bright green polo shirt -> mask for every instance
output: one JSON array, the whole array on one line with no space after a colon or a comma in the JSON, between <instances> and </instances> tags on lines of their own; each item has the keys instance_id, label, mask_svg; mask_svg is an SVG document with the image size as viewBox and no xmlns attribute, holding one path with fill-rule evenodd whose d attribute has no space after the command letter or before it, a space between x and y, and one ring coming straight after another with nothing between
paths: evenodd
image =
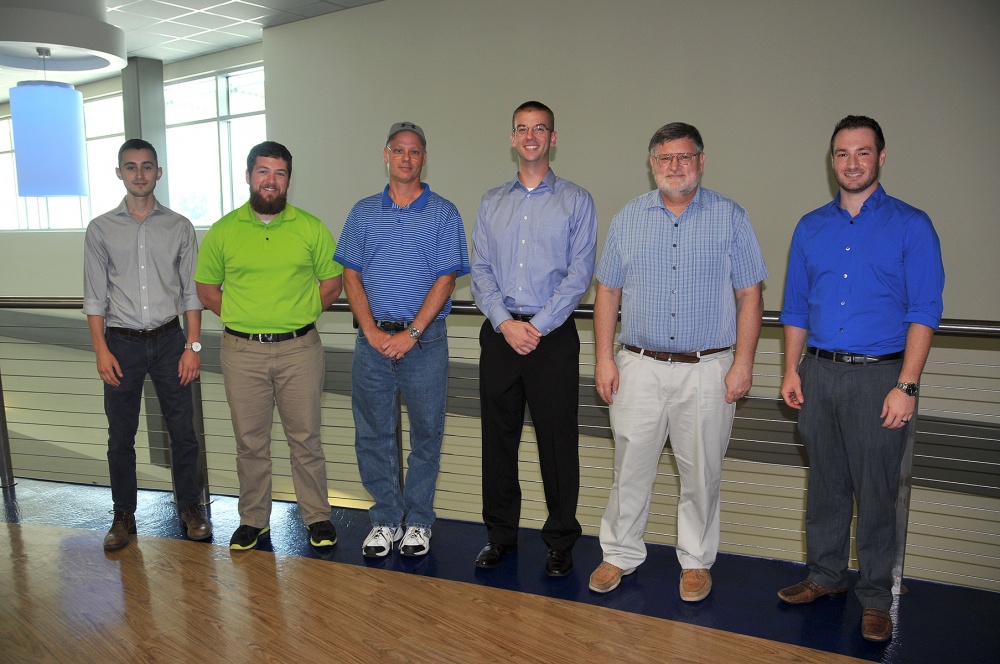
<instances>
[{"instance_id":1,"label":"bright green polo shirt","mask_svg":"<svg viewBox=\"0 0 1000 664\"><path fill-rule=\"evenodd\" d=\"M317 217L290 205L266 225L252 213L248 202L215 223L206 234L200 248L194 280L201 283L224 285L220 319L225 326L245 333L280 333L293 331L316 321L322 310L318 281L333 278L343 273L343 266L333 261L336 244L331 232Z\"/></svg>"}]
</instances>

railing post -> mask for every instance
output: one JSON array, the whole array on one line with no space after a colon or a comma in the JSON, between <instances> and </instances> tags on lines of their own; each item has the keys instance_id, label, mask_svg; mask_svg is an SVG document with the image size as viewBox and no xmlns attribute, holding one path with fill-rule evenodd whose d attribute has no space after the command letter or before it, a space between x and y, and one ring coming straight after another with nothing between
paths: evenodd
<instances>
[{"instance_id":1,"label":"railing post","mask_svg":"<svg viewBox=\"0 0 1000 664\"><path fill-rule=\"evenodd\" d=\"M396 441L398 460L398 479L401 492L404 487L405 475L403 465L403 457L402 422L402 396L397 391L396 400L397 416L396 437Z\"/></svg>"},{"instance_id":2,"label":"railing post","mask_svg":"<svg viewBox=\"0 0 1000 664\"><path fill-rule=\"evenodd\" d=\"M197 470L198 483L200 487L199 503L205 505L211 503L211 497L208 476L206 446L203 407L200 378L196 378L192 383L193 415L193 424L199 447Z\"/></svg>"},{"instance_id":3,"label":"railing post","mask_svg":"<svg viewBox=\"0 0 1000 664\"><path fill-rule=\"evenodd\" d=\"M893 562L893 594L898 595L905 594L906 590L902 583L908 525L909 507L912 488L912 480L913 458L919 408L919 395L914 410L915 415L907 426L907 437L905 449L900 468L900 478L896 506L896 549Z\"/></svg>"},{"instance_id":4,"label":"railing post","mask_svg":"<svg viewBox=\"0 0 1000 664\"><path fill-rule=\"evenodd\" d=\"M8 488L15 484L14 480L10 450L9 437L6 416L3 386L2 385L2 372L0 372L0 488Z\"/></svg>"}]
</instances>

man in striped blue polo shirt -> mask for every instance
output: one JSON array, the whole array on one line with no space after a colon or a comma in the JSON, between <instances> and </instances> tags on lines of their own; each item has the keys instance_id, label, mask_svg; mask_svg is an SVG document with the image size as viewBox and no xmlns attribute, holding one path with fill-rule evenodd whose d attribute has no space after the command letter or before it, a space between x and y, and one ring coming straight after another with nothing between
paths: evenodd
<instances>
[{"instance_id":1,"label":"man in striped blue polo shirt","mask_svg":"<svg viewBox=\"0 0 1000 664\"><path fill-rule=\"evenodd\" d=\"M419 180L427 157L425 132L417 125L402 121L391 126L382 155L390 181L382 192L358 201L348 215L334 259L344 266L345 291L359 328L352 367L352 406L356 430L355 444L361 478L374 503L369 512L373 527L362 546L365 557L379 558L388 555L396 541L403 556L424 556L430 549L431 527L435 518L433 506L445 417L448 365L447 318L456 279L470 271L464 226L456 207ZM409 420L410 444L405 481L400 487L396 438L398 393L403 395Z\"/></svg>"}]
</instances>

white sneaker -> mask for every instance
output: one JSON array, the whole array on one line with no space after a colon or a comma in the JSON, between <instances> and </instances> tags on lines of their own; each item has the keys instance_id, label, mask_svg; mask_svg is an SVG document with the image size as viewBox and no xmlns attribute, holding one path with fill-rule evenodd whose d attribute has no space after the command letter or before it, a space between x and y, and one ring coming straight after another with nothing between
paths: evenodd
<instances>
[{"instance_id":1,"label":"white sneaker","mask_svg":"<svg viewBox=\"0 0 1000 664\"><path fill-rule=\"evenodd\" d=\"M400 527L379 526L375 526L371 531L365 540L363 546L363 555L366 557L385 557L390 553L393 543L399 541L402 536L402 531Z\"/></svg>"},{"instance_id":2,"label":"white sneaker","mask_svg":"<svg viewBox=\"0 0 1000 664\"><path fill-rule=\"evenodd\" d=\"M408 526L399 547L400 552L403 556L414 557L421 556L427 554L430 549L431 529L426 527L418 526Z\"/></svg>"}]
</instances>

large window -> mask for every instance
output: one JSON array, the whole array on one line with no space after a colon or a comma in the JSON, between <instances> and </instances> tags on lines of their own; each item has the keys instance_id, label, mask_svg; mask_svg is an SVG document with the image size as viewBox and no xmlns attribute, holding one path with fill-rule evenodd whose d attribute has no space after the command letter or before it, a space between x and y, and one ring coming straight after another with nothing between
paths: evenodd
<instances>
[{"instance_id":1,"label":"large window","mask_svg":"<svg viewBox=\"0 0 1000 664\"><path fill-rule=\"evenodd\" d=\"M84 113L90 197L18 197L11 121L9 117L0 119L0 230L46 230L83 229L94 216L117 206L124 193L116 178L109 178L117 158L117 151L124 139L124 118L121 94L108 97L84 101Z\"/></svg>"},{"instance_id":2,"label":"large window","mask_svg":"<svg viewBox=\"0 0 1000 664\"><path fill-rule=\"evenodd\" d=\"M167 174L170 207L190 218L195 225L208 226L246 199L245 158L251 147L266 139L263 68L254 69L206 76L165 86L164 91L167 146L165 159L160 149L160 160ZM117 206L124 195L124 189L113 173L118 150L124 140L124 115L121 94L84 101L84 111L90 191L88 197L19 197L16 186L15 158L10 117L0 118L0 230L45 230L84 229L92 218Z\"/></svg>"},{"instance_id":3,"label":"large window","mask_svg":"<svg viewBox=\"0 0 1000 664\"><path fill-rule=\"evenodd\" d=\"M208 226L245 199L247 190L244 177L246 156L252 146L264 140L266 136L263 69L258 68L234 73L200 78L166 86L165 93L167 148L172 166L168 177L171 208L189 217L196 226Z\"/></svg>"}]
</instances>

